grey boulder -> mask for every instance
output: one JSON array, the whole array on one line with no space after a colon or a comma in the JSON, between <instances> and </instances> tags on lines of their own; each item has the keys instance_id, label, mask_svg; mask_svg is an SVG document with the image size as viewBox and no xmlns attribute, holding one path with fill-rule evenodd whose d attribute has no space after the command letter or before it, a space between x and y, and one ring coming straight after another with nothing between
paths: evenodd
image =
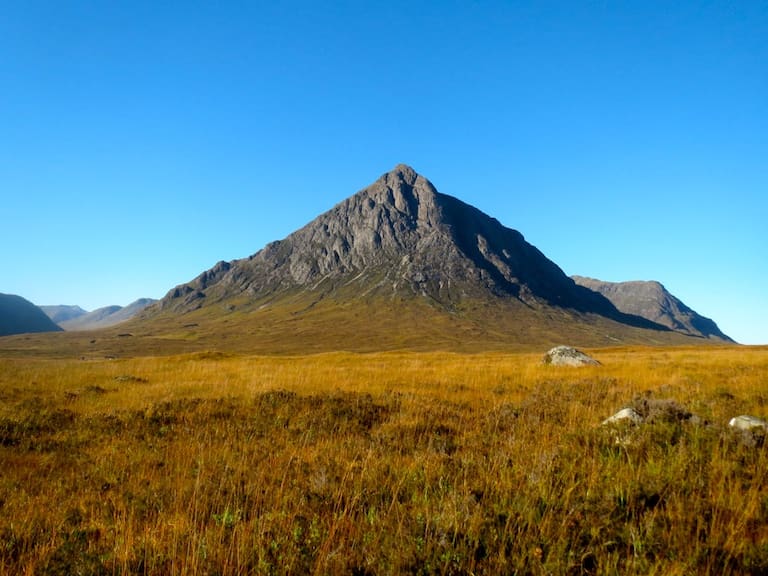
<instances>
[{"instance_id":1,"label":"grey boulder","mask_svg":"<svg viewBox=\"0 0 768 576\"><path fill-rule=\"evenodd\" d=\"M557 346L547 352L543 359L544 364L556 366L576 366L600 365L600 363L586 354L570 346Z\"/></svg>"}]
</instances>

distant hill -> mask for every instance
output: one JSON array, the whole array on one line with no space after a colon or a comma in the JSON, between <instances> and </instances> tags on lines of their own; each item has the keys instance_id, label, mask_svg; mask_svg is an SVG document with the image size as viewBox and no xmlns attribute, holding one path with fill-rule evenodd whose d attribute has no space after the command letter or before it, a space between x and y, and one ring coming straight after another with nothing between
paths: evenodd
<instances>
[{"instance_id":1,"label":"distant hill","mask_svg":"<svg viewBox=\"0 0 768 576\"><path fill-rule=\"evenodd\" d=\"M637 315L670 328L674 331L703 338L732 342L734 341L722 332L714 321L695 312L667 290L661 283L654 281L607 282L579 276L573 276L574 281L578 284L600 293L610 300L622 312Z\"/></svg>"},{"instance_id":2,"label":"distant hill","mask_svg":"<svg viewBox=\"0 0 768 576\"><path fill-rule=\"evenodd\" d=\"M130 322L133 329L179 338L188 345L198 340L238 349L295 352L332 350L435 349L475 350L516 347L538 347L566 342L575 345L607 345L621 343L692 343L693 339L641 316L620 311L606 296L577 284L519 233L458 199L438 192L427 179L401 164L371 184L279 242L272 242L248 258L217 264L188 283L176 287Z\"/></svg>"},{"instance_id":3,"label":"distant hill","mask_svg":"<svg viewBox=\"0 0 768 576\"><path fill-rule=\"evenodd\" d=\"M61 327L68 331L89 330L110 327L130 319L140 312L149 305L155 302L155 299L142 298L124 307L115 305L104 307L72 317L59 323Z\"/></svg>"},{"instance_id":4,"label":"distant hill","mask_svg":"<svg viewBox=\"0 0 768 576\"><path fill-rule=\"evenodd\" d=\"M79 306L73 305L44 305L46 306L38 306L51 320L58 324L70 320L74 319L87 313L88 312Z\"/></svg>"},{"instance_id":5,"label":"distant hill","mask_svg":"<svg viewBox=\"0 0 768 576\"><path fill-rule=\"evenodd\" d=\"M37 306L20 296L0 293L0 336L26 333L62 331L62 329L55 323Z\"/></svg>"}]
</instances>

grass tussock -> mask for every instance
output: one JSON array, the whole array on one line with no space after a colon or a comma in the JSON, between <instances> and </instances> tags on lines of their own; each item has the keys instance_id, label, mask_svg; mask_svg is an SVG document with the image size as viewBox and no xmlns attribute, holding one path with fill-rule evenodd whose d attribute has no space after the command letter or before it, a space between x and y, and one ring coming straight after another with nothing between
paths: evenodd
<instances>
[{"instance_id":1,"label":"grass tussock","mask_svg":"<svg viewBox=\"0 0 768 576\"><path fill-rule=\"evenodd\" d=\"M765 574L768 567L768 447L748 443L727 429L727 419L740 413L768 416L764 385L768 367L768 351L759 349L595 350L602 367L567 370L540 365L540 354L339 354L286 358L209 354L110 361L0 360L0 574L360 574ZM631 405L648 420L618 433L599 423L621 407Z\"/></svg>"}]
</instances>

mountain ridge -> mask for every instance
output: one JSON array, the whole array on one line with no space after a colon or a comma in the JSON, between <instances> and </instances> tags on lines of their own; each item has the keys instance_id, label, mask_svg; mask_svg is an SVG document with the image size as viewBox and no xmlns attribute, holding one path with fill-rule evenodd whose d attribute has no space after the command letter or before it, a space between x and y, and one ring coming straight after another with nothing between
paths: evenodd
<instances>
[{"instance_id":1,"label":"mountain ridge","mask_svg":"<svg viewBox=\"0 0 768 576\"><path fill-rule=\"evenodd\" d=\"M42 305L38 307L54 322L58 324L70 320L77 318L89 312L78 305Z\"/></svg>"},{"instance_id":2,"label":"mountain ridge","mask_svg":"<svg viewBox=\"0 0 768 576\"><path fill-rule=\"evenodd\" d=\"M666 326L675 331L707 339L712 338L728 342L734 342L730 337L723 333L712 319L700 315L667 290L663 284L657 281L637 281L609 282L582 276L571 276L576 283L600 293L610 300L618 309L629 314L634 314Z\"/></svg>"},{"instance_id":3,"label":"mountain ridge","mask_svg":"<svg viewBox=\"0 0 768 576\"><path fill-rule=\"evenodd\" d=\"M89 312L83 310L79 306L75 308L82 310L82 314L78 314L57 323L65 330L74 331L91 330L110 327L126 321L132 318L148 306L157 301L150 298L141 298L125 306L113 305L99 308ZM43 310L50 308L52 313L62 308L58 306L43 307Z\"/></svg>"}]
</instances>

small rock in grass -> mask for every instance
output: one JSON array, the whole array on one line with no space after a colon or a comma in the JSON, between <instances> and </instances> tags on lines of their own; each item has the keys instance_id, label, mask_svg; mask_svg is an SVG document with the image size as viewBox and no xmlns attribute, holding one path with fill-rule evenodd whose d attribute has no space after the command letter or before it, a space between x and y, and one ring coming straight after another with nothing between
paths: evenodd
<instances>
[{"instance_id":1,"label":"small rock in grass","mask_svg":"<svg viewBox=\"0 0 768 576\"><path fill-rule=\"evenodd\" d=\"M746 415L740 415L729 420L729 426L736 434L742 444L749 447L761 447L765 442L768 429L768 422L757 417Z\"/></svg>"},{"instance_id":2,"label":"small rock in grass","mask_svg":"<svg viewBox=\"0 0 768 576\"><path fill-rule=\"evenodd\" d=\"M636 424L642 424L643 419L637 411L630 407L627 407L620 410L616 413L603 421L602 425L627 423Z\"/></svg>"},{"instance_id":3,"label":"small rock in grass","mask_svg":"<svg viewBox=\"0 0 768 576\"><path fill-rule=\"evenodd\" d=\"M756 417L748 415L740 415L729 420L729 425L732 429L748 432L759 430L765 431L768 430L768 422Z\"/></svg>"},{"instance_id":4,"label":"small rock in grass","mask_svg":"<svg viewBox=\"0 0 768 576\"><path fill-rule=\"evenodd\" d=\"M573 347L565 346L558 346L548 351L543 359L543 363L556 366L574 366L599 365L601 363Z\"/></svg>"}]
</instances>

